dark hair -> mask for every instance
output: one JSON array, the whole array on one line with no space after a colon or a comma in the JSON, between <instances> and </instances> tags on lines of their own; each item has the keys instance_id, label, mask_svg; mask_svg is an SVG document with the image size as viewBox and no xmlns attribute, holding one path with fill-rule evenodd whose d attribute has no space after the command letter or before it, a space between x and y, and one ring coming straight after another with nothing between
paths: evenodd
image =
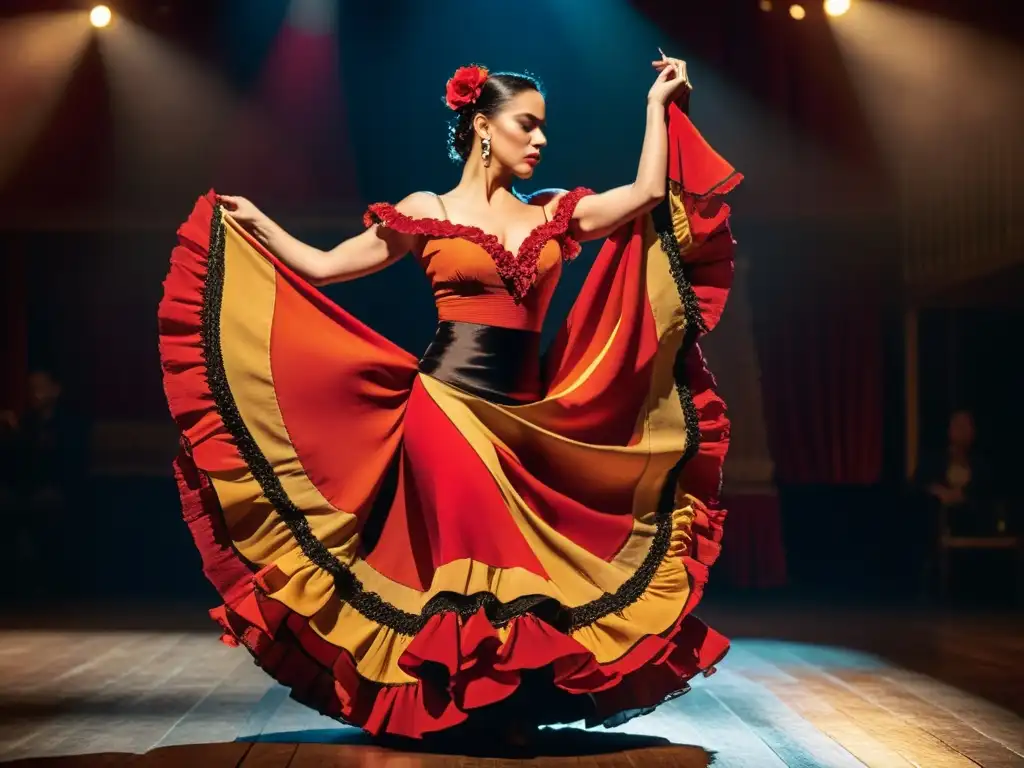
<instances>
[{"instance_id":1,"label":"dark hair","mask_svg":"<svg viewBox=\"0 0 1024 768\"><path fill-rule=\"evenodd\" d=\"M542 93L542 87L538 79L531 75L519 73L502 72L490 74L482 87L480 95L476 101L457 110L449 125L448 132L448 147L450 159L458 163L464 163L468 158L473 146L473 119L478 113L492 119L518 94L532 90Z\"/></svg>"}]
</instances>

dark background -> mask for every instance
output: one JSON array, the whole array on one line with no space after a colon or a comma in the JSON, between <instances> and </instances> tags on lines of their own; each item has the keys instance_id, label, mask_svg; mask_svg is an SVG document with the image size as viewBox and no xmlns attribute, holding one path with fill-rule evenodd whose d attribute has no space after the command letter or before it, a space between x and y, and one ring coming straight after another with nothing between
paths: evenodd
<instances>
[{"instance_id":1,"label":"dark background","mask_svg":"<svg viewBox=\"0 0 1024 768\"><path fill-rule=\"evenodd\" d=\"M456 67L469 62L538 74L547 91L550 147L534 181L540 186L608 188L632 180L643 130L643 104L658 46L687 60L695 87L690 114L707 139L747 177L731 200L740 258L750 263L749 297L790 582L794 587L855 595L915 595L921 586L907 554L928 535L908 514L908 457L942 444L948 413L959 406L975 411L984 450L1013 509L1020 508L1021 362L1024 254L1018 221L1021 162L1021 30L1010 3L855 3L850 15L830 22L813 2L804 21L790 19L785 2L765 13L754 0L689 3L648 1L292 3L269 2L136 2L114 4L117 21L108 31L88 30L69 2L5 2L1 42L19 41L0 77L6 127L0 130L0 244L5 322L1 408L23 405L27 371L41 367L58 371L68 397L89 420L93 437L89 476L60 521L40 590L86 599L115 597L210 598L180 515L169 469L175 439L161 391L155 316L175 228L206 189L248 196L302 239L327 247L356 232L366 203L454 186L459 170L446 158L443 83ZM433 334L434 313L426 280L410 259L375 276L327 290L341 305L410 351L421 352ZM1006 598L1011 570L998 553L979 553L958 572L958 592L969 600ZM547 332L562 319L585 276L593 245L562 280ZM907 317L916 317L919 359L916 390L907 394ZM711 590L730 586L727 572Z\"/></svg>"}]
</instances>

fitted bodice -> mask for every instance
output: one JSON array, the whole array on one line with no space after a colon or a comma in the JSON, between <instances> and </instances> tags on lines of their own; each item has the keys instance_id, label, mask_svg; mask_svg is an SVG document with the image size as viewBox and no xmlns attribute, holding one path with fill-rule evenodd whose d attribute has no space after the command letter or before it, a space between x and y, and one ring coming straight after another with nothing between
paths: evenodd
<instances>
[{"instance_id":1,"label":"fitted bodice","mask_svg":"<svg viewBox=\"0 0 1024 768\"><path fill-rule=\"evenodd\" d=\"M440 321L466 322L539 332L561 273L562 263L578 256L580 247L568 231L576 203L591 190L577 188L562 196L552 218L532 230L514 255L494 237L478 228L439 219L407 217L388 203L371 204L364 219L367 226L375 223L400 232L422 236L417 258L431 282Z\"/></svg>"},{"instance_id":2,"label":"fitted bodice","mask_svg":"<svg viewBox=\"0 0 1024 768\"><path fill-rule=\"evenodd\" d=\"M539 331L562 271L562 246L557 240L549 240L540 247L534 281L521 300L512 294L496 268L495 261L486 249L472 240L456 237L443 239L433 238L426 241L418 258L431 283L439 321L462 321L502 327Z\"/></svg>"}]
</instances>

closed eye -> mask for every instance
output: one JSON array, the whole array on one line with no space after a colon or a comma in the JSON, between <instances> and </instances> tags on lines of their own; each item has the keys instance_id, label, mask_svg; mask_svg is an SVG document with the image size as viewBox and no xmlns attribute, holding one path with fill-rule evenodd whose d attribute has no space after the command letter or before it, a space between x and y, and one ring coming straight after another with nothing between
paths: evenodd
<instances>
[{"instance_id":1,"label":"closed eye","mask_svg":"<svg viewBox=\"0 0 1024 768\"><path fill-rule=\"evenodd\" d=\"M528 132L533 130L538 127L545 128L547 123L542 119L529 113L527 113L521 116L520 124L523 129Z\"/></svg>"}]
</instances>

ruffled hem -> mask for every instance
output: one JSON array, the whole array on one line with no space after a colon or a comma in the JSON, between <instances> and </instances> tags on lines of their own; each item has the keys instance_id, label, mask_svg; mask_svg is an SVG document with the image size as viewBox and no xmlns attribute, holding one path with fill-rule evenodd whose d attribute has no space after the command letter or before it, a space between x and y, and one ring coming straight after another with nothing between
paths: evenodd
<instances>
[{"instance_id":1,"label":"ruffled hem","mask_svg":"<svg viewBox=\"0 0 1024 768\"><path fill-rule=\"evenodd\" d=\"M224 605L209 612L222 629L222 642L247 648L257 663L276 680L291 689L292 698L326 715L378 735L418 738L463 724L472 716L509 699L519 690L525 676L542 672L547 692L563 698L557 711L538 700L525 711L539 725L583 719L588 727L602 724L612 726L644 713L688 690L688 681L699 674L710 675L729 647L728 640L689 613L700 597L697 582L681 613L666 632L645 637L616 660L601 665L583 645L529 613L515 618L501 631L494 628L482 609L466 618L450 612L433 616L398 659L398 666L417 681L404 684L380 684L359 674L354 656L321 638L311 627L310 621L271 597L261 573L253 573L226 547L212 507L217 503L208 481L183 451L177 462L177 476L187 518L212 579L234 571ZM693 530L698 539L715 535L706 526L715 524L698 506ZM706 576L706 566L689 571L693 581ZM566 694L576 706L564 707Z\"/></svg>"}]
</instances>

